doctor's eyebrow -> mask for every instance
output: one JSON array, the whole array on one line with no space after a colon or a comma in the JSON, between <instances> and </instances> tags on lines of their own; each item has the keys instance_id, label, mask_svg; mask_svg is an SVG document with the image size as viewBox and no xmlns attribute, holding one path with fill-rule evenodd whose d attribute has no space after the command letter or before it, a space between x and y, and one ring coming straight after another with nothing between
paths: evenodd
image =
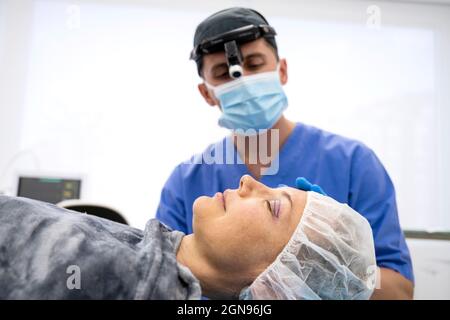
<instances>
[{"instance_id":1,"label":"doctor's eyebrow","mask_svg":"<svg viewBox=\"0 0 450 320\"><path fill-rule=\"evenodd\" d=\"M266 55L262 53L258 52L254 53L251 53L244 56L244 63L251 59L256 58L261 58L265 63L266 57Z\"/></svg>"}]
</instances>

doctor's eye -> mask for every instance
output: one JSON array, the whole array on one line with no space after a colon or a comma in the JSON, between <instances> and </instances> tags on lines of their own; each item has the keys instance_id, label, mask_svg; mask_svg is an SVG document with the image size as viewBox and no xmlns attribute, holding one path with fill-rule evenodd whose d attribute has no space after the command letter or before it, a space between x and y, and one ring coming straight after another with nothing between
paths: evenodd
<instances>
[{"instance_id":1,"label":"doctor's eye","mask_svg":"<svg viewBox=\"0 0 450 320\"><path fill-rule=\"evenodd\" d=\"M265 65L263 64L248 64L246 67L246 69L251 70L256 70Z\"/></svg>"},{"instance_id":2,"label":"doctor's eye","mask_svg":"<svg viewBox=\"0 0 450 320\"><path fill-rule=\"evenodd\" d=\"M217 79L224 79L228 77L229 76L228 71L228 67L226 66L220 66L215 68L214 68L212 72L212 76Z\"/></svg>"},{"instance_id":3,"label":"doctor's eye","mask_svg":"<svg viewBox=\"0 0 450 320\"><path fill-rule=\"evenodd\" d=\"M225 73L221 73L221 74L216 76L217 79L225 79L229 77L229 73L227 72L223 72Z\"/></svg>"}]
</instances>

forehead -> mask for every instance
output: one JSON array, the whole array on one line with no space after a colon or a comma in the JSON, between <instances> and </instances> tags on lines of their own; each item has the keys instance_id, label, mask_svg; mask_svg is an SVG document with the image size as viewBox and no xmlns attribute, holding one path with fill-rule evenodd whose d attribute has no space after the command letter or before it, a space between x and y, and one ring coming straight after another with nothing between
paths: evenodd
<instances>
[{"instance_id":1,"label":"forehead","mask_svg":"<svg viewBox=\"0 0 450 320\"><path fill-rule=\"evenodd\" d=\"M259 53L264 55L268 57L273 57L274 60L276 60L275 54L268 43L262 38L250 42L240 45L241 52L244 58L251 54ZM222 63L226 63L225 52L221 51L222 52L218 52L206 55L203 58L203 66L205 70L212 67L215 65Z\"/></svg>"}]
</instances>

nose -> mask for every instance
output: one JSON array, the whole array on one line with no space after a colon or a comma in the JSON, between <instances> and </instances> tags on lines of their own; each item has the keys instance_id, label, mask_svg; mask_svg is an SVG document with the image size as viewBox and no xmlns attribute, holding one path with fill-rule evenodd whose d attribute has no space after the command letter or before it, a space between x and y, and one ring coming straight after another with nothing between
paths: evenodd
<instances>
[{"instance_id":1,"label":"nose","mask_svg":"<svg viewBox=\"0 0 450 320\"><path fill-rule=\"evenodd\" d=\"M244 197L256 192L263 192L268 190L268 187L267 187L263 184L259 182L249 175L245 175L241 177L238 192L240 196Z\"/></svg>"}]
</instances>

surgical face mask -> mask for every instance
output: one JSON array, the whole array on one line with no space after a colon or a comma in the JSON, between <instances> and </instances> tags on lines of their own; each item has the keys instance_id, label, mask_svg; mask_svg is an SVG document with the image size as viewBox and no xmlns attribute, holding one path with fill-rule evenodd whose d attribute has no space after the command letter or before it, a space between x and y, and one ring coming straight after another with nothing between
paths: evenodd
<instances>
[{"instance_id":1,"label":"surgical face mask","mask_svg":"<svg viewBox=\"0 0 450 320\"><path fill-rule=\"evenodd\" d=\"M220 105L222 109L222 114L218 122L219 126L233 130L240 129L246 131L250 129L258 130L265 129L270 129L280 118L283 112L287 107L287 98L282 88L277 67L276 71L260 73L254 75L244 76L219 86L213 86L205 82L206 86L213 91L216 98L220 101Z\"/></svg>"}]
</instances>

